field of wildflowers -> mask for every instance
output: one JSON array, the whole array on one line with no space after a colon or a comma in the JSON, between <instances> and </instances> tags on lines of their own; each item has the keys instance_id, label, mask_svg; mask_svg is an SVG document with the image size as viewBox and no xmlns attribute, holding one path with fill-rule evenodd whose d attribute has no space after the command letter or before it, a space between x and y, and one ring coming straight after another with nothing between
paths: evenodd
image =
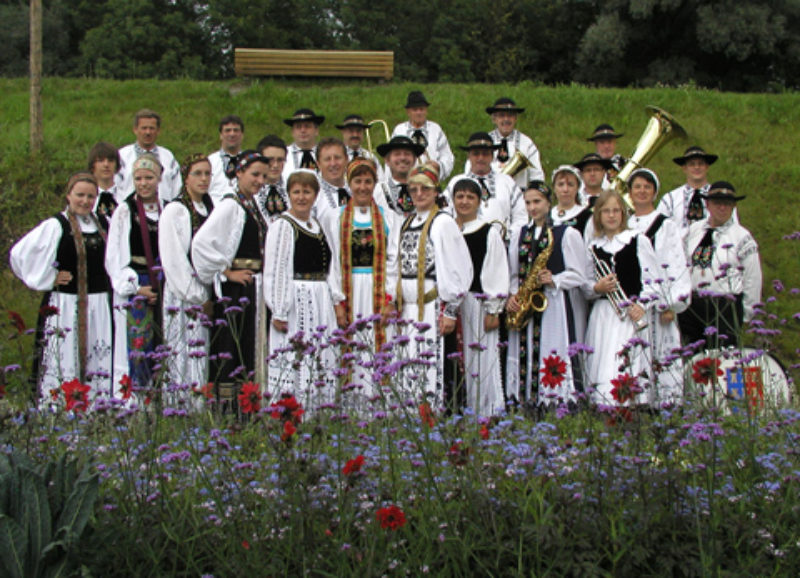
<instances>
[{"instance_id":1,"label":"field of wildflowers","mask_svg":"<svg viewBox=\"0 0 800 578\"><path fill-rule=\"evenodd\" d=\"M483 418L469 410L451 413L413 393L414 374L427 360L403 357L404 340L400 338L362 364L382 386L380 395L364 400L349 380L352 368L333 368L341 394L336 403L309 410L293 394L262 394L258 385L245 381L238 390L239 415L218 412L210 399L200 411L193 399L172 406L159 387L141 391L126 384L122 400L93 399L80 381L65 382L46 407L30 409L28 375L17 365L4 367L0 408L0 531L0 546L19 557L3 557L4 575L38 575L32 562L16 574L13 559L49 558L20 537L34 526L8 522L14 503L27 504L32 496L11 482L12 464L45 477L68 458L84 471L73 475L76 491L99 479L93 501L80 540L58 542L68 568L98 576L365 575L550 575L613 576L646 575L783 575L800 566L800 456L800 411L785 398L777 405L767 383L737 395L721 388L725 364L746 370L755 358L700 358L688 363L684 403L656 408L594 407L581 395L546 412L514 407L507 414ZM790 321L771 316L768 302L749 331L763 341ZM361 320L323 345L359 348L357 337L369 320ZM21 316L7 312L8 344L31 338ZM614 394L621 403L634 393L637 380L621 375ZM294 340L300 361L322 345L311 336ZM554 358L543 381L558 385L560 364ZM196 400L209 399L211 386L194 388ZM774 293L792 296L798 292L775 286ZM32 509L23 507L18 517L30 517Z\"/></svg>"}]
</instances>

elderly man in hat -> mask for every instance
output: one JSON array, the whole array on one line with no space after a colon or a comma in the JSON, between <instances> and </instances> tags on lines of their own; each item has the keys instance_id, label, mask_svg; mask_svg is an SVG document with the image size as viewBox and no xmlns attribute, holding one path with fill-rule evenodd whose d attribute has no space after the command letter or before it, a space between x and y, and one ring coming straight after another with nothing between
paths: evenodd
<instances>
[{"instance_id":1,"label":"elderly man in hat","mask_svg":"<svg viewBox=\"0 0 800 578\"><path fill-rule=\"evenodd\" d=\"M408 96L405 107L409 120L397 125L392 132L392 137L399 136L406 136L417 144L422 145L425 150L424 154L419 158L420 162L433 162L438 167L441 181L445 180L452 172L455 160L447 138L440 125L432 121L427 120L427 110L430 105L421 91L411 91Z\"/></svg>"},{"instance_id":2,"label":"elderly man in hat","mask_svg":"<svg viewBox=\"0 0 800 578\"><path fill-rule=\"evenodd\" d=\"M220 149L208 155L208 159L211 165L212 176L208 192L215 203L219 202L225 194L235 193L235 183L225 175L226 171L231 163L236 163L236 157L242 150L242 144L244 136L244 123L238 115L227 115L219 121L219 136L221 144Z\"/></svg>"},{"instance_id":3,"label":"elderly man in hat","mask_svg":"<svg viewBox=\"0 0 800 578\"><path fill-rule=\"evenodd\" d=\"M725 181L718 181L711 184L707 192L702 194L707 206L708 216L690 226L685 246L690 262L693 295L690 307L678 317L684 343L691 343L705 339L708 347L739 345L741 331L745 323L753 318L755 304L761 301L762 275L758 247L750 232L739 224L733 216L737 202L744 199L745 195L737 196L733 185Z\"/></svg>"},{"instance_id":4,"label":"elderly man in hat","mask_svg":"<svg viewBox=\"0 0 800 578\"><path fill-rule=\"evenodd\" d=\"M324 116L316 115L312 109L303 108L296 111L291 118L284 119L284 123L291 127L293 141L287 149L287 157L283 175L285 181L296 170L302 168L313 170L317 170L318 166L315 154L315 149L319 135L319 127L325 120Z\"/></svg>"},{"instance_id":5,"label":"elderly man in hat","mask_svg":"<svg viewBox=\"0 0 800 578\"><path fill-rule=\"evenodd\" d=\"M593 132L592 136L588 137L586 141L594 142L595 146L595 152L601 157L605 159L611 159L615 156L616 140L624 136L623 132L618 134L610 124L600 124Z\"/></svg>"},{"instance_id":6,"label":"elderly man in hat","mask_svg":"<svg viewBox=\"0 0 800 578\"><path fill-rule=\"evenodd\" d=\"M718 160L718 155L707 153L700 147L695 145L689 147L682 156L673 158L673 162L681 167L686 177L686 183L664 195L657 206L657 210L672 220L679 227L683 239L687 237L691 224L708 218L708 213L703 195L709 191L708 171L711 165ZM734 217L738 223L738 216L734 209Z\"/></svg>"},{"instance_id":7,"label":"elderly man in hat","mask_svg":"<svg viewBox=\"0 0 800 578\"><path fill-rule=\"evenodd\" d=\"M362 144L364 139L365 131L369 129L369 124L366 124L362 116L356 114L352 114L347 116L342 124L337 124L336 128L342 131L342 141L346 144L347 150L348 162L357 158L364 158L373 161L377 168L378 181L382 176L382 169L380 164L373 153L369 150L363 148Z\"/></svg>"},{"instance_id":8,"label":"elderly man in hat","mask_svg":"<svg viewBox=\"0 0 800 578\"><path fill-rule=\"evenodd\" d=\"M453 204L452 186L461 178L468 177L476 180L481 188L481 201L479 211L479 217L488 222L497 221L503 225L506 231L506 241L510 236L511 232L518 229L527 223L528 218L521 190L511 177L491 167L495 152L499 147L486 132L476 132L470 136L466 146L461 146L460 149L467 151L470 171L452 178L444 195L450 210Z\"/></svg>"},{"instance_id":9,"label":"elderly man in hat","mask_svg":"<svg viewBox=\"0 0 800 578\"><path fill-rule=\"evenodd\" d=\"M120 164L119 169L115 177L116 191L119 196L116 200L120 204L134 190L132 166L137 159L147 153L153 155L159 162L163 168L163 173L159 184L158 195L161 202L167 202L177 197L181 191L182 183L179 164L171 151L156 144L160 132L161 118L157 113L149 109L141 109L135 113L133 124L133 131L136 137L136 142L122 147L119 151Z\"/></svg>"},{"instance_id":10,"label":"elderly man in hat","mask_svg":"<svg viewBox=\"0 0 800 578\"><path fill-rule=\"evenodd\" d=\"M512 176L519 187L523 190L531 180L544 180L545 176L541 166L540 153L531 138L516 129L517 118L525 109L517 106L514 100L508 97L502 97L497 99L493 105L485 109L490 116L495 128L489 133L495 144L499 145L494 157L493 168L500 171L512 160L518 151L525 157L530 164ZM469 172L470 167L465 165L465 172Z\"/></svg>"},{"instance_id":11,"label":"elderly man in hat","mask_svg":"<svg viewBox=\"0 0 800 578\"><path fill-rule=\"evenodd\" d=\"M420 155L424 153L424 146L414 143L408 136L395 136L387 143L380 144L377 148L378 153L385 161L385 171L374 191L375 200L378 205L384 208L385 214L396 216L395 220L401 223L403 219L413 212L414 206L408 188L408 180L410 171L414 168Z\"/></svg>"}]
</instances>

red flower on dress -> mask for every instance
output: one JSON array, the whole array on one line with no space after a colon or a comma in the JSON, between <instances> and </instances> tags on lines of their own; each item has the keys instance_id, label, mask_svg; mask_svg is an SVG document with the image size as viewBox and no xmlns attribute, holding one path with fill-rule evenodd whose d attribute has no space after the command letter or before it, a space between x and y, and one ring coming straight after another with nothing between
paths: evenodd
<instances>
[{"instance_id":1,"label":"red flower on dress","mask_svg":"<svg viewBox=\"0 0 800 578\"><path fill-rule=\"evenodd\" d=\"M611 392L612 396L617 402L621 404L633 399L636 394L641 393L642 390L639 386L636 377L626 373L620 375L615 379L610 380L613 386Z\"/></svg>"},{"instance_id":2,"label":"red flower on dress","mask_svg":"<svg viewBox=\"0 0 800 578\"><path fill-rule=\"evenodd\" d=\"M360 472L364 464L365 460L364 455L358 455L356 458L348 460L342 470L343 474L347 476Z\"/></svg>"},{"instance_id":3,"label":"red flower on dress","mask_svg":"<svg viewBox=\"0 0 800 578\"><path fill-rule=\"evenodd\" d=\"M433 410L428 402L422 402L419 407L419 415L423 423L429 428L433 428L435 424L435 420Z\"/></svg>"},{"instance_id":4,"label":"red flower on dress","mask_svg":"<svg viewBox=\"0 0 800 578\"><path fill-rule=\"evenodd\" d=\"M68 382L63 382L60 389L64 392L66 403L66 411L85 411L88 403L87 394L90 390L90 386L83 384L76 378Z\"/></svg>"},{"instance_id":5,"label":"red flower on dress","mask_svg":"<svg viewBox=\"0 0 800 578\"><path fill-rule=\"evenodd\" d=\"M20 314L15 311L9 310L8 315L12 325L14 326L19 334L22 334L26 330L26 326Z\"/></svg>"},{"instance_id":6,"label":"red flower on dress","mask_svg":"<svg viewBox=\"0 0 800 578\"><path fill-rule=\"evenodd\" d=\"M540 371L541 375L541 382L542 386L554 389L560 385L565 380L566 374L566 363L557 355L551 355L544 359L544 366Z\"/></svg>"},{"instance_id":7,"label":"red flower on dress","mask_svg":"<svg viewBox=\"0 0 800 578\"><path fill-rule=\"evenodd\" d=\"M143 349L144 345L144 341L145 341L143 337L137 337L132 339L132 347L137 350Z\"/></svg>"},{"instance_id":8,"label":"red flower on dress","mask_svg":"<svg viewBox=\"0 0 800 578\"><path fill-rule=\"evenodd\" d=\"M252 382L247 382L242 385L241 390L238 396L239 406L243 414L256 413L260 410L261 394L259 385Z\"/></svg>"},{"instance_id":9,"label":"red flower on dress","mask_svg":"<svg viewBox=\"0 0 800 578\"><path fill-rule=\"evenodd\" d=\"M126 373L121 379L119 383L120 385L120 391L123 400L128 400L132 395L133 391L131 378Z\"/></svg>"},{"instance_id":10,"label":"red flower on dress","mask_svg":"<svg viewBox=\"0 0 800 578\"><path fill-rule=\"evenodd\" d=\"M707 357L698 361L693 364L693 372L692 377L695 382L699 384L708 384L711 382L716 382L717 378L722 376L723 372L720 366L720 360Z\"/></svg>"},{"instance_id":11,"label":"red flower on dress","mask_svg":"<svg viewBox=\"0 0 800 578\"><path fill-rule=\"evenodd\" d=\"M289 441L296 432L297 430L291 421L288 420L284 422L283 431L281 436L281 440L285 442Z\"/></svg>"},{"instance_id":12,"label":"red flower on dress","mask_svg":"<svg viewBox=\"0 0 800 578\"><path fill-rule=\"evenodd\" d=\"M406 524L406 518L404 513L397 505L392 505L379 509L376 513L376 518L383 529L397 530Z\"/></svg>"},{"instance_id":13,"label":"red flower on dress","mask_svg":"<svg viewBox=\"0 0 800 578\"><path fill-rule=\"evenodd\" d=\"M269 408L270 414L273 419L289 419L296 425L300 423L304 410L300 404L292 394L284 393L279 401L273 404Z\"/></svg>"}]
</instances>

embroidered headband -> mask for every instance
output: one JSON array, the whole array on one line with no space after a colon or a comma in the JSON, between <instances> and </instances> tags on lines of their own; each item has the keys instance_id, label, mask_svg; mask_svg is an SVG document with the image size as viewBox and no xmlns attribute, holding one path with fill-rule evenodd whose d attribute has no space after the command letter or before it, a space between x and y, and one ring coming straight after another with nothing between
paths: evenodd
<instances>
[{"instance_id":1,"label":"embroidered headband","mask_svg":"<svg viewBox=\"0 0 800 578\"><path fill-rule=\"evenodd\" d=\"M149 153L145 153L135 160L133 164L133 174L138 170L148 170L152 172L160 179L162 174L163 168L158 159L153 155Z\"/></svg>"},{"instance_id":2,"label":"embroidered headband","mask_svg":"<svg viewBox=\"0 0 800 578\"><path fill-rule=\"evenodd\" d=\"M358 157L349 162L346 172L347 180L349 181L353 178L353 174L358 169L362 167L370 172L375 180L377 177L377 170L374 162L368 159Z\"/></svg>"}]
</instances>

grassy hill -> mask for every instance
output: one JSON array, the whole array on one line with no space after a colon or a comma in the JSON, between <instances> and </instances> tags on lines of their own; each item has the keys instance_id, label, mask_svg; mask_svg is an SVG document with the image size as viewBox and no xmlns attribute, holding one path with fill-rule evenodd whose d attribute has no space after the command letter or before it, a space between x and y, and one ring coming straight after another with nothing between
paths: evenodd
<instances>
[{"instance_id":1,"label":"grassy hill","mask_svg":"<svg viewBox=\"0 0 800 578\"><path fill-rule=\"evenodd\" d=\"M217 122L224 114L238 113L246 123L245 146L253 146L263 136L272 132L290 140L290 129L281 121L299 107L310 107L327 117L320 134L339 136L334 126L348 113L359 112L367 119L385 119L390 127L406 118L403 107L408 90L421 89L432 104L428 116L442 125L457 156L456 168L462 166L466 155L458 149L472 131L492 128L484 109L500 96L510 96L526 109L517 126L538 144L546 173L561 163L574 162L593 147L585 139L600 122L608 122L626 135L618 144L619 153L631 153L648 119L643 108L650 103L670 111L690 133L688 142L672 142L650 163L667 191L683 182L683 173L670 161L692 143L721 156L710 172L711 180L727 179L748 197L738 206L742 223L753 231L760 245L765 279L765 297L773 295L772 279L781 279L787 288L800 286L797 242L782 239L800 228L795 193L800 174L796 143L800 116L800 94L730 94L693 88L653 89L591 89L580 86L547 87L527 83L518 85L452 84L422 85L327 81L196 82L192 81L117 81L50 78L43 80L45 149L41 158L28 158L28 88L26 79L0 79L4 105L0 123L0 245L5 253L14 239L62 206L60 190L70 173L85 167L87 151L96 142L103 139L120 146L132 142L131 122L134 111L145 106L160 112L163 122L159 143L173 150L179 160L196 151L212 152L218 145ZM4 260L0 277L0 295L6 307L19 309L29 324L34 321L37 297L13 278ZM788 321L781 339L785 358L796 348L798 321ZM798 296L784 294L775 306L778 315L789 317L798 309Z\"/></svg>"}]
</instances>

